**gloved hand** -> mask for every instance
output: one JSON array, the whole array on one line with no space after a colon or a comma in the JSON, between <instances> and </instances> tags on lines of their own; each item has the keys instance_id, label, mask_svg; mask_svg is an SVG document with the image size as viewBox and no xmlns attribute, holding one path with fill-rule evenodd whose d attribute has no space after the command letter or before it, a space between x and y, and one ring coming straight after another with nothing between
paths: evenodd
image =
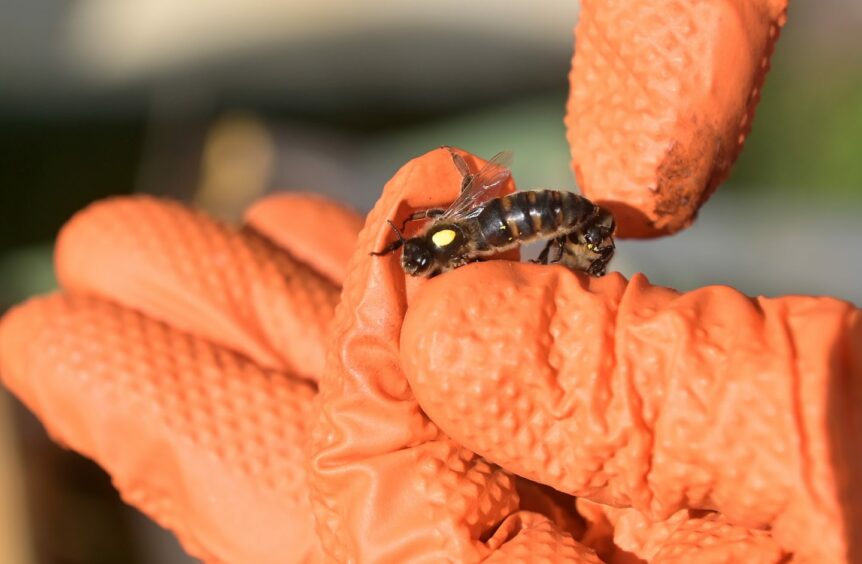
<instances>
[{"instance_id":1,"label":"gloved hand","mask_svg":"<svg viewBox=\"0 0 862 564\"><path fill-rule=\"evenodd\" d=\"M850 534L838 514L838 500L853 495L847 428L854 423L850 395L829 395L838 390L853 392L852 307L832 301L789 300L785 317L758 312L736 324L744 325L763 345L763 354L726 346L716 317L691 318L744 299L726 289L695 299L614 276L595 282L555 269L503 263L471 266L427 283L403 279L395 258L368 258L389 235L382 220L452 199L458 184L447 153L438 151L412 162L389 183L357 246L334 331L327 370L322 371L322 345L336 286L252 232L237 234L177 207L146 200L100 203L67 226L58 245L58 270L67 295L33 301L9 314L0 327L0 370L7 384L37 412L57 439L93 457L110 471L123 495L175 531L192 552L213 561L278 562L317 556L300 463L315 375L324 372L312 446L312 498L323 548L338 559L444 559L565 557L595 562L595 557L575 536L604 555L690 558L691 551L721 557L743 549L747 560L782 557L782 551L821 549L833 557ZM343 235L332 235L338 222L290 208L275 203L251 211L251 224L320 271L335 276L356 221L337 210ZM699 124L707 107L722 133L749 108L739 82L719 100L705 100L679 113ZM483 460L473 452L557 488L623 507L615 510L579 499L590 528L584 536L562 499ZM633 197L630 217L667 231L687 223L697 206L678 206L670 212ZM685 53L718 54L736 19L693 31ZM767 56L768 31L781 13L767 10L753 19L746 61ZM621 25L587 5L580 29ZM719 150L684 171L713 171L730 155ZM805 342L793 341L798 325L813 317L823 324ZM693 179L677 195L683 204L704 191ZM741 468L721 463L744 456L748 447L759 455ZM613 170L604 160L584 162L575 154L583 185L586 165ZM828 445L822 442L827 398L833 414ZM737 367L719 375L722 352L731 352ZM595 180L587 194L600 201L610 187ZM753 528L773 523L788 534L773 537ZM788 336L784 352L769 341L782 327ZM581 48L577 62L602 56L597 47ZM651 23L642 30L681 29L673 22ZM758 431L751 440L738 441L738 429ZM762 71L741 65L754 85ZM304 217L310 223L284 236L291 224ZM745 14L749 5L714 3ZM536 364L511 364L514 353ZM689 430L698 442L672 436ZM610 127L611 152L621 150ZM412 307L399 334L408 296ZM575 62L573 101L579 93ZM641 167L633 158L621 170ZM426 419L423 408L448 434Z\"/></svg>"},{"instance_id":2,"label":"gloved hand","mask_svg":"<svg viewBox=\"0 0 862 564\"><path fill-rule=\"evenodd\" d=\"M94 459L108 471L124 499L177 533L187 551L211 562L279 562L317 559L320 555L305 478L303 449L317 380L324 363L324 342L347 259L362 221L354 213L318 197L286 195L266 199L247 212L247 226L237 231L181 206L146 197L113 199L96 204L77 215L64 227L57 242L56 266L63 293L33 300L8 312L0 325L0 372L6 385L38 415L54 439Z\"/></svg>"},{"instance_id":3,"label":"gloved hand","mask_svg":"<svg viewBox=\"0 0 862 564\"><path fill-rule=\"evenodd\" d=\"M385 219L398 225L412 210L441 205L455 197L460 181L447 150L440 149L408 163L389 183L361 233L336 315L328 365L319 384L320 411L312 435L311 497L323 546L336 561L399 561L418 554L442 561L520 561L530 559L594 561L585 544L606 561L783 562L792 554L801 561L840 562L852 547L858 494L851 478L859 473L853 438L862 420L852 408L862 389L862 316L851 304L834 299L799 297L750 299L728 287L710 287L684 294L652 285L640 274L628 281L615 272L597 280L562 268L501 261L471 264L430 280L405 279L396 255L370 258L367 253L384 247L393 235ZM579 497L578 507L589 526L584 536L525 506L516 475Z\"/></svg>"},{"instance_id":4,"label":"gloved hand","mask_svg":"<svg viewBox=\"0 0 862 564\"><path fill-rule=\"evenodd\" d=\"M588 279L561 268L499 262L470 265L430 281L405 279L396 256L368 257L393 237L385 219L398 224L415 209L444 206L456 196L460 180L446 151L435 151L408 164L387 184L362 233L342 292L327 369L320 383L320 408L312 438L310 485L323 547L337 561L400 561L416 555L436 561L594 560L586 545L609 561L783 562L792 554L801 561L836 562L858 554L860 489L852 478L860 473L852 439L862 420L851 407L860 396L860 315L851 304L827 298L750 299L724 286L684 294L650 285L644 277ZM772 47L784 18L784 2L641 2L636 4L583 2L567 121L575 171L587 196L614 209L623 235L646 236L673 232L689 224L700 206L729 169L746 135ZM589 528L583 536L526 506L515 476L522 476L576 496Z\"/></svg>"}]
</instances>

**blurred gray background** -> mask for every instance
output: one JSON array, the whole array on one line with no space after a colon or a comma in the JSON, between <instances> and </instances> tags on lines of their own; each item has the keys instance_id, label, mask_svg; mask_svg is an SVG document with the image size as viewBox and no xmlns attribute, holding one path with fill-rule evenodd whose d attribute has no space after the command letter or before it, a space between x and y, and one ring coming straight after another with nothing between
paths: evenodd
<instances>
[{"instance_id":1,"label":"blurred gray background","mask_svg":"<svg viewBox=\"0 0 862 564\"><path fill-rule=\"evenodd\" d=\"M547 0L510 5L482 0L465 5L449 0L432 3L322 0L315 2L252 0L0 0L0 311L25 297L54 288L50 251L56 231L70 215L93 200L112 194L147 192L181 198L231 220L249 203L269 191L300 189L328 194L367 212L391 174L408 159L444 143L487 156L505 148L515 150L514 176L520 187L574 187L562 123L577 3ZM627 274L645 272L652 281L686 290L710 284L730 284L751 295L820 294L861 303L862 165L862 4L856 0L793 2L747 145L732 175L702 211L696 226L675 237L643 242L621 242L613 267ZM8 395L0 395L0 563L187 562L174 539L118 500L105 475L93 465L48 443L40 426Z\"/></svg>"}]
</instances>

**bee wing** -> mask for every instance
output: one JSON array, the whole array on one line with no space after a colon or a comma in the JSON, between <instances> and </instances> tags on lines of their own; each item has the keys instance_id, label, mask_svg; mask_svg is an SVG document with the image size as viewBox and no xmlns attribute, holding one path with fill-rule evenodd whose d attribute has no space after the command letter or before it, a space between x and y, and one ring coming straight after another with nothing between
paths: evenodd
<instances>
[{"instance_id":1,"label":"bee wing","mask_svg":"<svg viewBox=\"0 0 862 564\"><path fill-rule=\"evenodd\" d=\"M491 158L478 172L471 175L459 196L444 213L441 217L447 219L471 217L482 209L483 205L490 200L500 196L501 191L511 174L509 167L513 159L513 153L509 151L503 151ZM465 165L459 165L456 159L456 165L460 169L465 168ZM466 174L469 170L461 170Z\"/></svg>"}]
</instances>

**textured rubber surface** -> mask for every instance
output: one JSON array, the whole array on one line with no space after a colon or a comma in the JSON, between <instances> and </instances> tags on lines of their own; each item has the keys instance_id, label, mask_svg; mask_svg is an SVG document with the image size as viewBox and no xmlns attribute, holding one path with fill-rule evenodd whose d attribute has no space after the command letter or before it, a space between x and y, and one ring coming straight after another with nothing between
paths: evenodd
<instances>
[{"instance_id":1,"label":"textured rubber surface","mask_svg":"<svg viewBox=\"0 0 862 564\"><path fill-rule=\"evenodd\" d=\"M433 280L405 279L397 256L369 257L393 237L385 221L453 200L461 183L447 150L436 150L407 164L389 183L356 242L360 219L326 200L294 195L273 197L248 210L247 226L237 231L175 204L148 198L117 199L93 205L70 221L58 241L57 268L65 293L31 301L9 312L0 323L0 377L37 414L57 440L95 459L109 471L124 497L176 532L189 551L211 562L375 561L720 562L857 562L862 531L859 438L862 434L862 319L850 304L826 298L750 299L729 288L707 288L686 294L651 286L643 277L590 279L559 269L498 261L468 266ZM636 237L668 233L685 226L726 171L741 146L785 8L783 1L584 2L568 120L576 171L588 196L616 207L622 233ZM341 278L346 280L334 323L332 317Z\"/></svg>"},{"instance_id":2,"label":"textured rubber surface","mask_svg":"<svg viewBox=\"0 0 862 564\"><path fill-rule=\"evenodd\" d=\"M622 237L646 237L675 232L689 225L704 202L727 175L749 131L774 44L785 19L786 0L710 0L694 2L687 0L583 0L571 73L566 122L575 175L584 194L614 210Z\"/></svg>"},{"instance_id":3,"label":"textured rubber surface","mask_svg":"<svg viewBox=\"0 0 862 564\"><path fill-rule=\"evenodd\" d=\"M62 231L57 249L58 272L67 294L33 300L7 313L0 325L0 373L6 385L40 417L55 439L96 460L110 473L123 497L177 533L187 550L212 562L285 562L320 557L305 482L303 443L307 442L307 420L315 390L316 367L323 365L323 334L330 323L338 288L255 233L266 233L266 226L240 232L179 205L150 198L123 198L97 203L74 217ZM353 245L357 233L345 232L345 238L318 246L318 256L333 262ZM313 197L312 203L324 218L341 212L342 207ZM266 213L267 199L257 205L269 219L278 213ZM316 226L318 237L326 235L326 224Z\"/></svg>"},{"instance_id":4,"label":"textured rubber surface","mask_svg":"<svg viewBox=\"0 0 862 564\"><path fill-rule=\"evenodd\" d=\"M630 509L619 509L579 499L577 504L579 512L587 518L590 528L581 541L595 549L604 562L625 562L640 561L666 563L672 562L725 563L744 562L753 564L787 562L789 555L781 550L767 532L748 529L731 524L718 513L681 510L665 520L651 521L638 511Z\"/></svg>"},{"instance_id":5,"label":"textured rubber surface","mask_svg":"<svg viewBox=\"0 0 862 564\"><path fill-rule=\"evenodd\" d=\"M9 313L0 325L0 371L5 383L40 417L56 439L93 458L109 471L124 497L173 530L191 552L214 562L285 562L328 556L336 561L474 561L482 559L594 562L599 555L610 561L783 561L841 561L859 532L858 448L862 325L857 309L828 298L751 299L722 286L684 294L614 275L592 280L559 268L498 261L465 267L430 281L404 278L397 257L369 257L392 236L384 221L453 198L459 182L447 151L437 150L411 162L393 178L358 241L335 324L317 412L310 411L315 385L288 370L310 356L284 357L279 369L263 367L246 335L296 325L256 322L254 303L284 303L281 316L317 310L317 326L328 327L334 286L247 229L242 234L178 206L149 199L116 200L94 206L69 223L57 252L70 293L31 301ZM215 335L201 297L186 288L208 288L228 329ZM233 264L245 286L273 293L268 298L230 286L237 277L217 276L212 265ZM304 486L304 450L312 421L310 498ZM543 489L525 477L582 497L575 515L572 498ZM186 263L169 258L188 256L172 241L209 257ZM111 226L110 245L88 223ZM106 260L84 255L75 245L85 245ZM288 338L290 334L260 337L260 344Z\"/></svg>"},{"instance_id":6,"label":"textured rubber surface","mask_svg":"<svg viewBox=\"0 0 862 564\"><path fill-rule=\"evenodd\" d=\"M530 517L516 513L520 502L514 477L447 437L422 413L399 366L399 334L409 295L426 281L419 279L406 280L397 253L384 257L371 257L368 252L382 248L392 235L385 219L398 223L413 210L438 206L455 198L461 182L449 152L440 148L408 163L388 182L359 237L334 321L334 334L324 376L320 379L319 414L313 430L310 482L320 538L330 558L335 561L398 562L413 559L429 561L475 561L489 556L494 550L511 551L513 556L524 554L532 539L542 547L540 553L558 561L585 561L592 556L546 518L530 512ZM476 170L478 165L472 156L464 154ZM499 523L507 524L505 530L498 529Z\"/></svg>"},{"instance_id":7,"label":"textured rubber surface","mask_svg":"<svg viewBox=\"0 0 862 564\"><path fill-rule=\"evenodd\" d=\"M844 489L842 473L855 463L846 450L853 442L854 432L838 408L844 397L857 397L862 365L849 353L862 347L861 315L851 304L828 298L750 299L727 287L711 287L684 294L650 285L642 275L627 281L616 273L600 279L579 276L561 267L498 262L465 266L424 286L411 303L401 333L401 364L423 409L449 436L504 468L573 495L620 507L634 507L655 521L666 519L681 509L718 510L733 524L770 530L783 550L822 561L838 562L847 549L845 523L853 494Z\"/></svg>"},{"instance_id":8,"label":"textured rubber surface","mask_svg":"<svg viewBox=\"0 0 862 564\"><path fill-rule=\"evenodd\" d=\"M338 283L343 280L356 237L363 224L362 219L355 211L312 193L285 193L269 197L258 202L246 211L244 220L261 233L272 239L292 256Z\"/></svg>"},{"instance_id":9,"label":"textured rubber surface","mask_svg":"<svg viewBox=\"0 0 862 564\"><path fill-rule=\"evenodd\" d=\"M188 552L211 561L236 562L283 562L287 554L299 561L314 556L319 550L313 530L302 462L306 423L314 394L311 384L260 368L244 358L133 311L98 298L55 296L34 300L8 314L3 323L0 344L4 382L42 419L54 439L97 461L107 470L124 498L164 526L175 530Z\"/></svg>"},{"instance_id":10,"label":"textured rubber surface","mask_svg":"<svg viewBox=\"0 0 862 564\"><path fill-rule=\"evenodd\" d=\"M80 212L64 227L58 239L56 255L57 275L63 287L70 292L94 293L141 310L172 325L242 352L263 366L288 370L312 379L323 369L324 338L337 298L337 286L251 230L241 232L175 203L144 197L103 200ZM322 235L327 227L321 223L316 232ZM349 247L349 241L335 241L340 246Z\"/></svg>"}]
</instances>

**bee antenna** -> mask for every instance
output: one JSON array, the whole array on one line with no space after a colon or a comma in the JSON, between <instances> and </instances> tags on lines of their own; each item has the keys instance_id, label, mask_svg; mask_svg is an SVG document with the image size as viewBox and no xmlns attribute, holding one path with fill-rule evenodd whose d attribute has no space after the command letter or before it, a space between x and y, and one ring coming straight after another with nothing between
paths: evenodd
<instances>
[{"instance_id":1,"label":"bee antenna","mask_svg":"<svg viewBox=\"0 0 862 564\"><path fill-rule=\"evenodd\" d=\"M375 252L371 252L370 255L375 256L383 256L388 254L396 250L401 247L405 243L405 239L399 229L388 219L387 222L395 233L398 239L385 247L380 251Z\"/></svg>"},{"instance_id":2,"label":"bee antenna","mask_svg":"<svg viewBox=\"0 0 862 564\"><path fill-rule=\"evenodd\" d=\"M394 225L392 221L388 220L387 221L387 222L393 230L397 236L398 237L399 241L402 245L406 241L405 240L400 230Z\"/></svg>"}]
</instances>

